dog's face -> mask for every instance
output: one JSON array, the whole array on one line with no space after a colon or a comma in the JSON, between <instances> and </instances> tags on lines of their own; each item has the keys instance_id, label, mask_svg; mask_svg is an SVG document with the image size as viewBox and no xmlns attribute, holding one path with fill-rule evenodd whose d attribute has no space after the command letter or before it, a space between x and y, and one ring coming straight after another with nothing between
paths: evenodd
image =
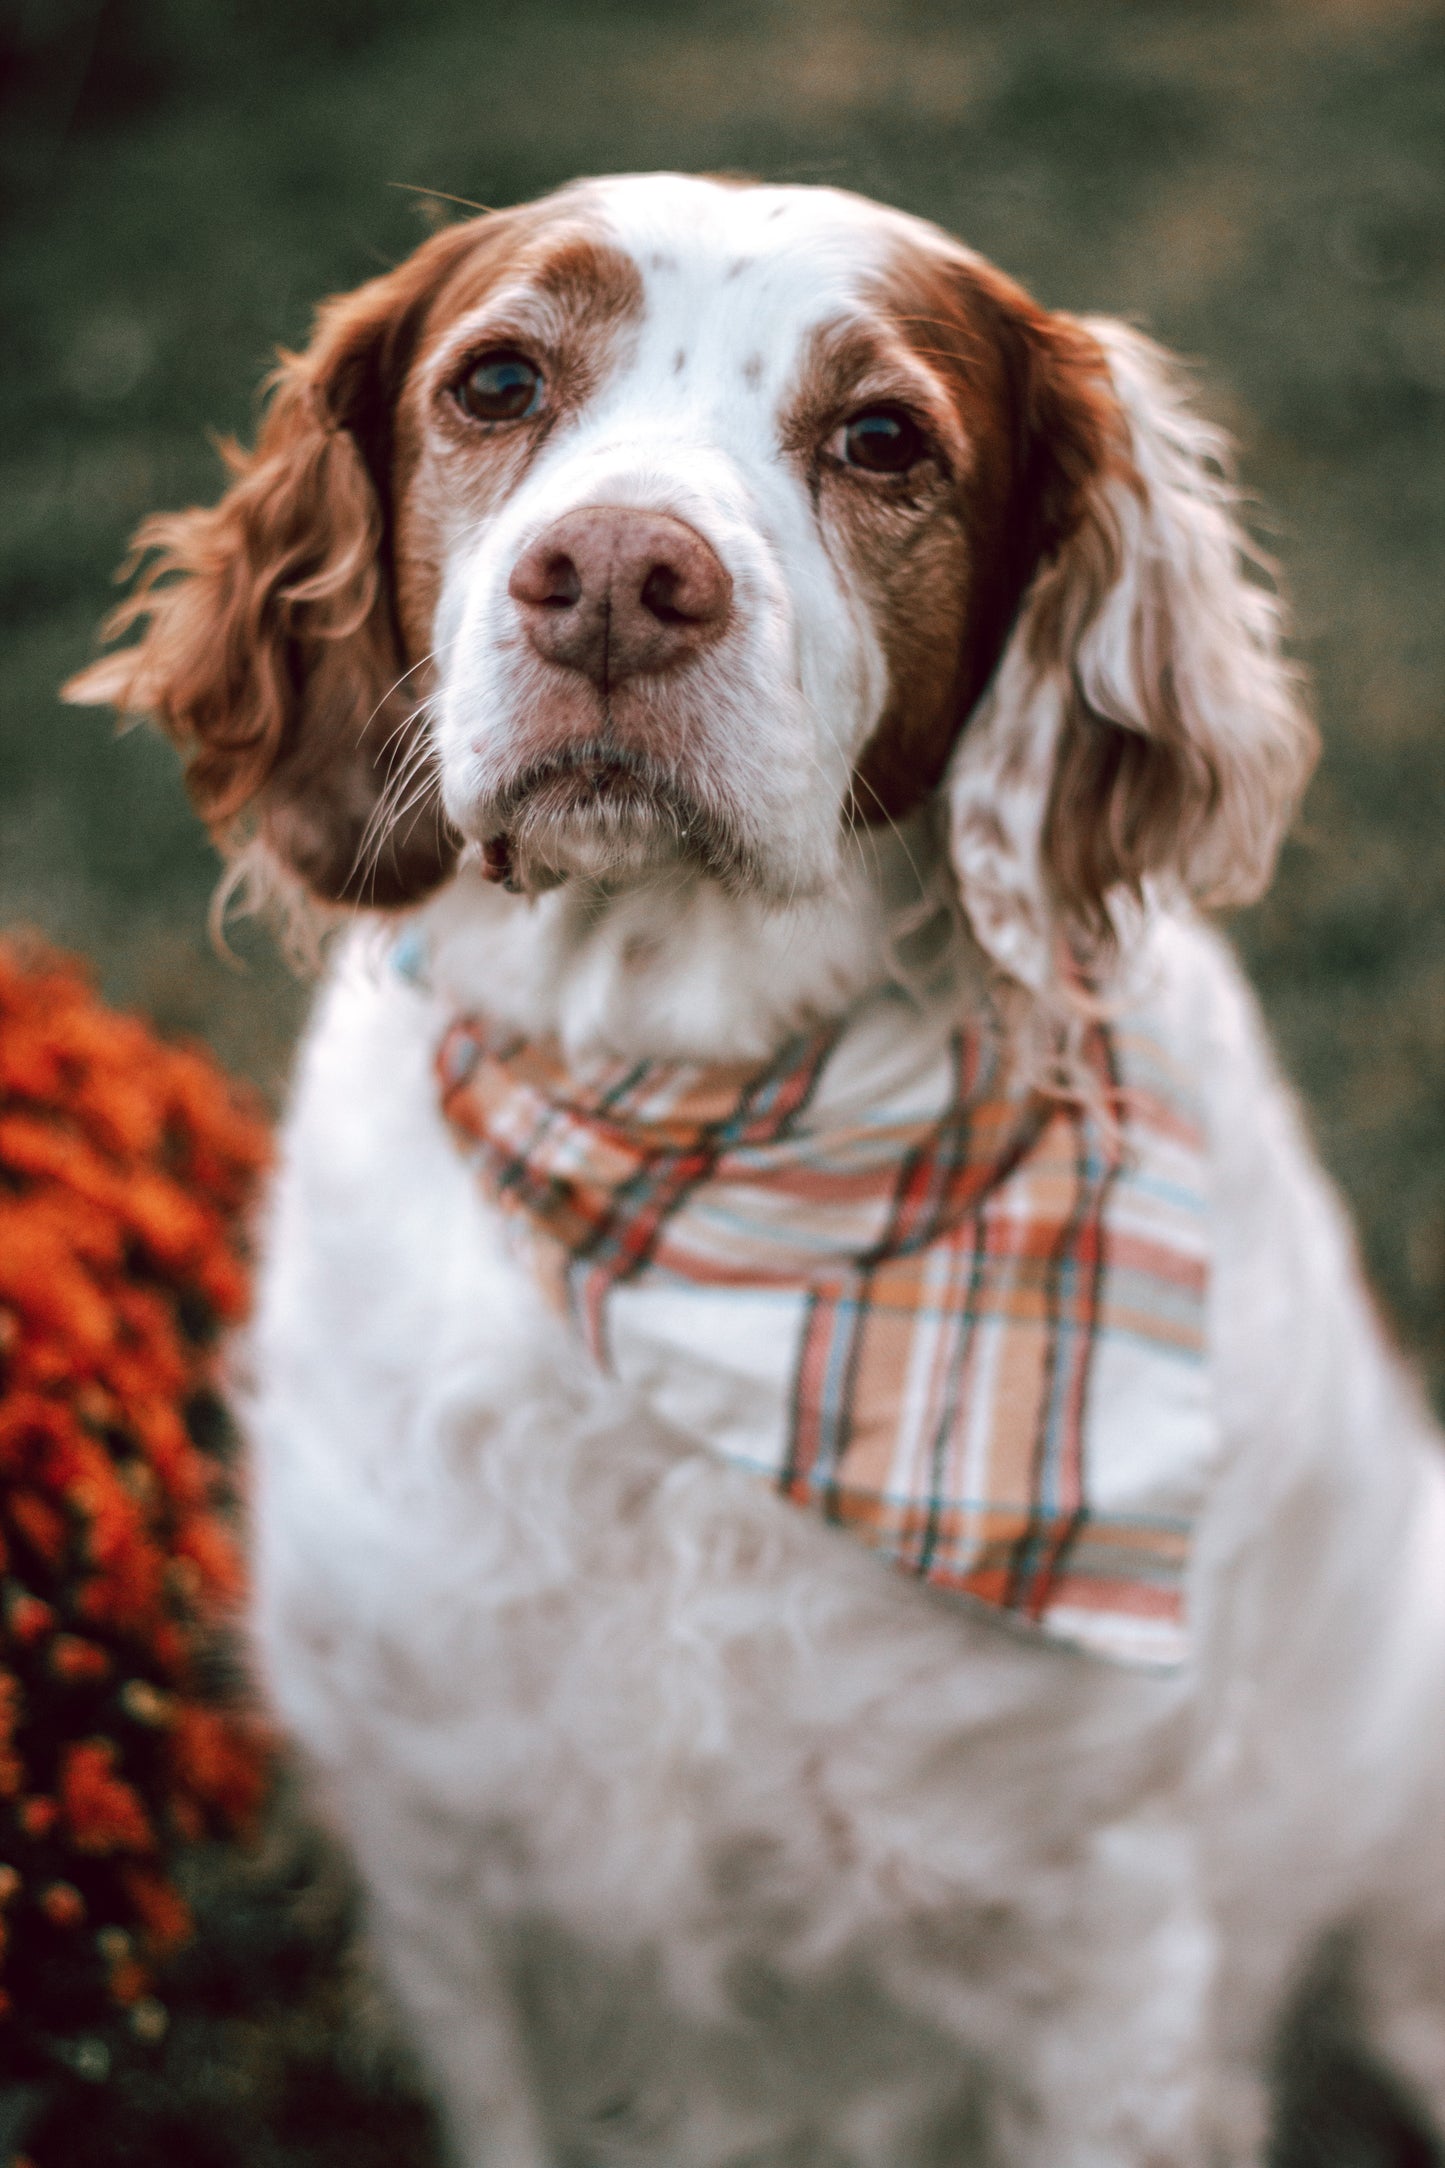
<instances>
[{"instance_id":1,"label":"dog's face","mask_svg":"<svg viewBox=\"0 0 1445 2168\"><path fill-rule=\"evenodd\" d=\"M927 228L836 191L734 187L671 176L586 184L522 219L511 247L463 259L437 297L399 405L398 598L406 654L435 656L432 721L447 819L507 878L531 888L579 871L608 875L678 853L780 897L827 882L850 798L864 817L898 813L933 786L1019 599L1019 527L1040 523L1017 457L1027 354L1000 334L1011 298L999 281ZM1076 432L1095 421L1081 387Z\"/></svg>"},{"instance_id":2,"label":"dog's face","mask_svg":"<svg viewBox=\"0 0 1445 2168\"><path fill-rule=\"evenodd\" d=\"M238 478L218 507L150 522L139 538L162 552L122 617L148 619L146 636L78 680L75 694L155 711L192 750L192 788L214 825L250 806L271 849L325 897L392 905L426 892L469 847L495 879L531 892L576 876L632 882L677 859L778 901L828 887L848 824L901 817L938 787L961 736L977 747L955 828L961 878L972 855L978 912L1098 919L1113 888L1184 861L1230 824L1236 888L1256 878L1303 765L1305 739L1273 655L1268 605L1240 579L1224 490L1209 474L1216 443L1170 394L1145 343L1051 314L937 229L847 194L652 175L581 183L537 204L446 230L395 272L324 309L310 350L284 363L256 452L230 454ZM1219 708L1237 704L1242 657L1271 668L1257 743Z\"/></svg>"}]
</instances>

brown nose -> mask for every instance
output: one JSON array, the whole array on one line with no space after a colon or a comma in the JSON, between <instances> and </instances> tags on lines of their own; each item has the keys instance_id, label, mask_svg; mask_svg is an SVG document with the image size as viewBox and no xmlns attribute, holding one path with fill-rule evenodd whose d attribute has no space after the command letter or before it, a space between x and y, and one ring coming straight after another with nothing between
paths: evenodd
<instances>
[{"instance_id":1,"label":"brown nose","mask_svg":"<svg viewBox=\"0 0 1445 2168\"><path fill-rule=\"evenodd\" d=\"M666 672L691 658L719 637L728 619L733 582L711 547L695 529L673 516L620 507L599 506L579 508L561 517L525 550L513 570L508 584L536 651L547 660L583 674L605 692L628 677Z\"/></svg>"}]
</instances>

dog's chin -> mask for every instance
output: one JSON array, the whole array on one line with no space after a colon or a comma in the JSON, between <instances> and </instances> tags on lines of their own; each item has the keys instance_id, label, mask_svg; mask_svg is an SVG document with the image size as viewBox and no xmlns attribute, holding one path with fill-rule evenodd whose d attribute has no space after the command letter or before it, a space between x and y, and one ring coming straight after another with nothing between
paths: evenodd
<instances>
[{"instance_id":1,"label":"dog's chin","mask_svg":"<svg viewBox=\"0 0 1445 2168\"><path fill-rule=\"evenodd\" d=\"M537 894L575 879L615 887L643 883L684 867L703 871L736 890L760 887L759 871L728 822L693 799L682 787L647 763L608 752L583 751L537 765L509 787L488 816L480 849L482 871L514 892Z\"/></svg>"}]
</instances>

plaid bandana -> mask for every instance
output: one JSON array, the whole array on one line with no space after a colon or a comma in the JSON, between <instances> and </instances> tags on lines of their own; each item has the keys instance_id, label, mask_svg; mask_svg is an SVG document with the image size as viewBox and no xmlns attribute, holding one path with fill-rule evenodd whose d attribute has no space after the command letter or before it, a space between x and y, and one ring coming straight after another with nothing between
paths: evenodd
<instances>
[{"instance_id":1,"label":"plaid bandana","mask_svg":"<svg viewBox=\"0 0 1445 2168\"><path fill-rule=\"evenodd\" d=\"M1134 1019L1094 1028L1087 1050L1098 1102L1114 1119L1009 1085L997 1033L985 1023L930 1036L903 995L879 994L839 1026L796 1041L764 1068L597 1061L574 1065L471 1016L453 1023L438 1054L443 1111L546 1289L593 1353L675 1429L854 1533L909 1573L1101 1653L1157 1666L1182 1660L1188 1539L1216 1446L1204 1368L1207 1243L1204 1139L1186 1088L1155 1039Z\"/></svg>"}]
</instances>

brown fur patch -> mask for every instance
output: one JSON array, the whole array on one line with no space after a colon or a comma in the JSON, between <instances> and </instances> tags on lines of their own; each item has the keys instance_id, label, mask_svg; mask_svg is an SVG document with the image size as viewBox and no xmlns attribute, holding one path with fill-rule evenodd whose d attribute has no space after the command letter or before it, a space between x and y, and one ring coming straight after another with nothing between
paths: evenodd
<instances>
[{"instance_id":1,"label":"brown fur patch","mask_svg":"<svg viewBox=\"0 0 1445 2168\"><path fill-rule=\"evenodd\" d=\"M875 297L882 319L927 372L953 415L956 433L968 452L926 518L887 552L862 552L855 559L882 635L891 676L886 712L857 766L855 800L860 818L900 817L937 786L959 733L993 673L1030 582L1078 524L1088 488L1110 456L1119 428L1102 356L1080 326L1044 311L1008 279L960 250L954 259L911 242L900 245Z\"/></svg>"}]
</instances>

